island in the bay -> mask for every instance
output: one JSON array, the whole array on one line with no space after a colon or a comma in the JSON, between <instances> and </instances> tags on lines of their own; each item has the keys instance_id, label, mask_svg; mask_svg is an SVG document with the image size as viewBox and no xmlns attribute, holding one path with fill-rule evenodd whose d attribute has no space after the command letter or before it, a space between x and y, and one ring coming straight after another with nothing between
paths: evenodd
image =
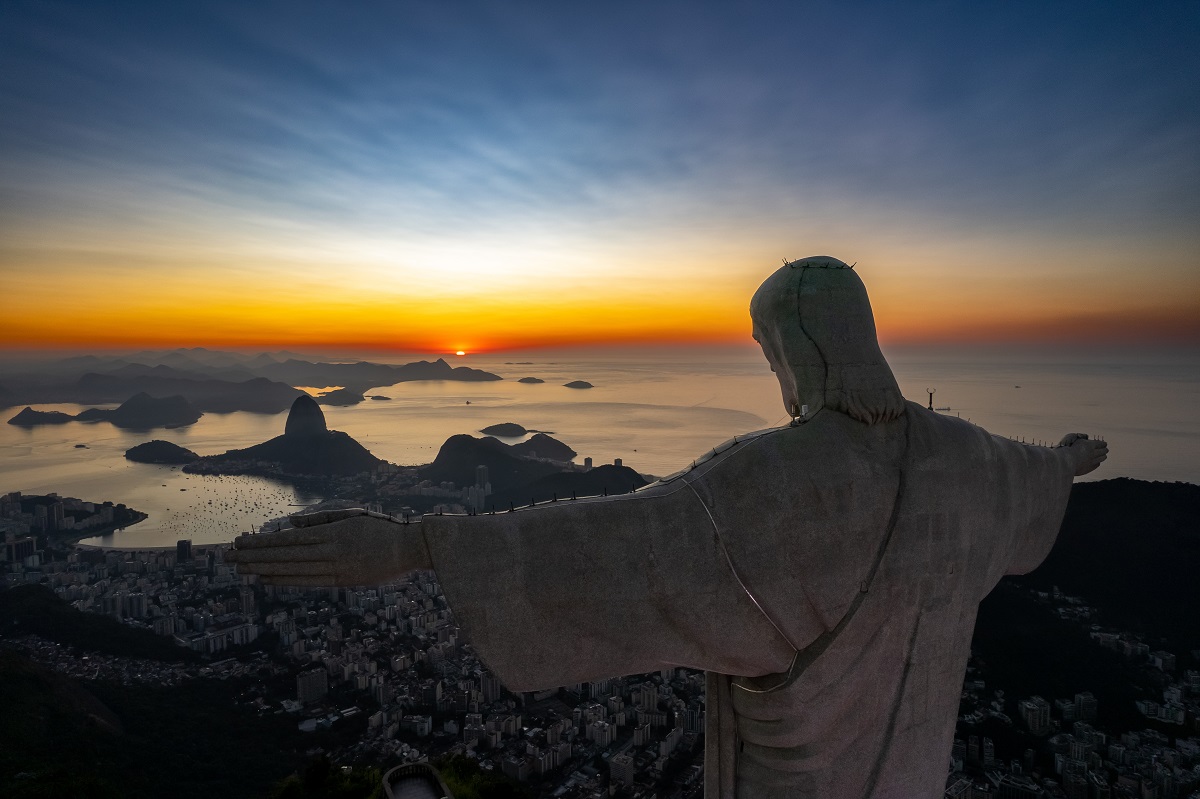
<instances>
[{"instance_id":1,"label":"island in the bay","mask_svg":"<svg viewBox=\"0 0 1200 799\"><path fill-rule=\"evenodd\" d=\"M513 438L525 436L530 431L521 425L513 422L506 422L486 426L479 431L487 435Z\"/></svg>"},{"instance_id":2,"label":"island in the bay","mask_svg":"<svg viewBox=\"0 0 1200 799\"><path fill-rule=\"evenodd\" d=\"M190 460L181 468L191 474L247 474L300 483L334 500L361 495L367 486L370 502L388 513L406 516L433 510L465 512L579 496L629 492L648 483L647 477L620 463L593 467L590 457L576 465L576 450L547 433L529 430L513 422L484 427L485 438L459 434L445 440L432 464L405 467L383 461L344 432L330 430L318 401L304 394L294 401L281 435L257 445ZM492 435L521 436L531 433L532 437L514 444L503 443Z\"/></svg>"},{"instance_id":3,"label":"island in the bay","mask_svg":"<svg viewBox=\"0 0 1200 799\"><path fill-rule=\"evenodd\" d=\"M128 449L124 454L125 459L136 462L151 464L180 465L190 463L201 457L194 452L171 442L160 440L151 440Z\"/></svg>"}]
</instances>

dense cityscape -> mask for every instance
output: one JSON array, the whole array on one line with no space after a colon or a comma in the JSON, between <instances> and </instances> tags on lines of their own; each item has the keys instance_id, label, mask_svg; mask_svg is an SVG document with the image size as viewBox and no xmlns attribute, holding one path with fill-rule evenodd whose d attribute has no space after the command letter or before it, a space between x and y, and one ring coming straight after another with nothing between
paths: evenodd
<instances>
[{"instance_id":1,"label":"dense cityscape","mask_svg":"<svg viewBox=\"0 0 1200 799\"><path fill-rule=\"evenodd\" d=\"M7 639L4 644L74 679L165 686L196 680L225 680L240 706L257 714L287 714L301 732L342 731L337 747L324 753L339 766L386 765L466 756L484 770L526 785L532 795L562 797L699 797L703 789L704 674L684 668L519 694L509 693L465 641L432 573L417 573L391 584L353 589L296 590L259 585L224 562L225 546L196 546L182 539L174 550L45 549L31 532L94 526L110 518L117 506L61 497L23 498L14 492L0 500L5 536L5 585L40 584L77 610L108 616L167 639L198 657L175 663L75 651L32 634ZM1151 647L1138 632L1105 627L1084 598L1004 584L999 590L1021 594L1044 612L1083 630L1097 645L1118 654L1159 690L1135 702L1142 725L1119 730L1100 724L1100 700L1084 685L1068 696L1015 695L987 678L987 666L973 656L963 688L958 731L949 760L947 797L1066 797L1070 799L1175 799L1200 795L1200 670L1178 668L1178 654ZM466 493L450 485L413 487L447 500ZM366 479L377 497L379 484L398 472Z\"/></svg>"}]
</instances>

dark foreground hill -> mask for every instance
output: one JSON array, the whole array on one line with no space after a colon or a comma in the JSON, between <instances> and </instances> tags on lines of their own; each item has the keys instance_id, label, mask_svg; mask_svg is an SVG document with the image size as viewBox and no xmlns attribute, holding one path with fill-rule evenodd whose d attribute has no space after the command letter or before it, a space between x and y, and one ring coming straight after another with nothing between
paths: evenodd
<instances>
[{"instance_id":1,"label":"dark foreground hill","mask_svg":"<svg viewBox=\"0 0 1200 799\"><path fill-rule=\"evenodd\" d=\"M292 715L262 715L234 700L245 685L201 678L169 688L82 681L54 673L16 653L0 651L0 795L8 799L56 799L81 796L90 799L200 799L266 796L271 786L296 769L312 739L302 739Z\"/></svg>"},{"instance_id":2,"label":"dark foreground hill","mask_svg":"<svg viewBox=\"0 0 1200 799\"><path fill-rule=\"evenodd\" d=\"M461 487L475 484L475 467L486 465L493 490L498 494L559 472L559 467L549 463L523 458L509 446L494 438L475 438L469 435L461 434L450 437L444 442L433 462L420 470L421 477L437 483L449 480Z\"/></svg>"},{"instance_id":3,"label":"dark foreground hill","mask_svg":"<svg viewBox=\"0 0 1200 799\"><path fill-rule=\"evenodd\" d=\"M971 645L977 671L972 677L985 680L988 692L1002 690L1005 694L1005 711L1016 723L1005 725L992 718L978 726L959 724L958 738L991 737L998 759L1020 758L1028 750L1034 750L1043 774L1054 773L1053 755L1045 738L1032 735L1021 721L1017 701L1037 694L1052 702L1090 691L1097 701L1097 725L1112 736L1149 727L1170 736L1194 734L1194 730L1148 719L1136 710L1135 699L1161 700L1167 674L1151 665L1146 657L1128 657L1102 646L1091 637L1093 623L1141 640L1153 650L1164 649L1178 656L1175 677L1200 666L1200 592L1195 589L1200 549L1197 545L1200 520L1200 487L1186 484L1141 482L1123 478L1075 485L1059 537L1047 560L1030 575L1006 577L981 604ZM1053 587L1095 609L1091 616L1080 620L1057 612L1063 602L1054 600ZM1062 722L1063 730L1070 733L1070 722Z\"/></svg>"},{"instance_id":4,"label":"dark foreground hill","mask_svg":"<svg viewBox=\"0 0 1200 799\"><path fill-rule=\"evenodd\" d=\"M566 444L544 433L539 432L526 441L521 442L512 446L513 451L521 455L529 457L543 458L567 463L576 457L577 452Z\"/></svg>"},{"instance_id":5,"label":"dark foreground hill","mask_svg":"<svg viewBox=\"0 0 1200 799\"><path fill-rule=\"evenodd\" d=\"M1183 483L1148 482L1119 478L1074 485L1059 539L1044 563L1022 581L1045 591L1056 585L1064 592L1082 597L1103 610L1110 624L1169 638L1185 651L1200 647L1200 486Z\"/></svg>"},{"instance_id":6,"label":"dark foreground hill","mask_svg":"<svg viewBox=\"0 0 1200 799\"><path fill-rule=\"evenodd\" d=\"M98 749L116 745L122 736L123 728L118 716L77 681L55 673L15 652L0 649L0 760L0 791L7 797L76 796L121 798L120 782L106 774L98 758Z\"/></svg>"},{"instance_id":7,"label":"dark foreground hill","mask_svg":"<svg viewBox=\"0 0 1200 799\"><path fill-rule=\"evenodd\" d=\"M518 506L534 501L538 503L572 497L579 497L624 494L646 485L647 481L636 471L626 466L604 465L585 472L559 472L504 492L498 492L494 498L497 507L503 509L510 502Z\"/></svg>"},{"instance_id":8,"label":"dark foreground hill","mask_svg":"<svg viewBox=\"0 0 1200 799\"><path fill-rule=\"evenodd\" d=\"M5 639L33 636L59 643L68 651L173 663L198 661L197 655L147 631L130 628L104 615L76 611L43 586L26 585L0 591L0 795L8 799L57 799L61 797L92 797L96 799L154 799L158 797L260 797L302 762L304 749L322 743L297 731L294 716L257 713L250 705L236 703L246 684L244 680L195 679L168 687L135 681L132 685L80 680L50 670L8 646Z\"/></svg>"},{"instance_id":9,"label":"dark foreground hill","mask_svg":"<svg viewBox=\"0 0 1200 799\"><path fill-rule=\"evenodd\" d=\"M196 655L191 651L175 646L171 639L125 625L108 616L78 612L43 585L27 584L0 591L0 635L7 637L33 635L65 645L104 654L174 662L196 660Z\"/></svg>"}]
</instances>

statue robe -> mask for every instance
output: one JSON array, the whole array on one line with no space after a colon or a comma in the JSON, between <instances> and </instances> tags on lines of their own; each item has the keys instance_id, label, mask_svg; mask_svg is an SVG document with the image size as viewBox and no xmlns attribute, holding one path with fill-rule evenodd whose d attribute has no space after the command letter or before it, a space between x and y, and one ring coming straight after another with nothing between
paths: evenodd
<instances>
[{"instance_id":1,"label":"statue robe","mask_svg":"<svg viewBox=\"0 0 1200 799\"><path fill-rule=\"evenodd\" d=\"M485 663L513 690L533 690L678 666L707 670L706 795L709 799L774 797L932 799L943 794L960 693L978 604L1004 574L1029 572L1047 556L1061 524L1073 475L1073 461L1054 449L1022 445L910 403L901 419L868 426L826 409L802 425L769 430L728 441L691 469L628 495L552 503L495 516L426 516L422 525L435 571L459 623Z\"/></svg>"}]
</instances>

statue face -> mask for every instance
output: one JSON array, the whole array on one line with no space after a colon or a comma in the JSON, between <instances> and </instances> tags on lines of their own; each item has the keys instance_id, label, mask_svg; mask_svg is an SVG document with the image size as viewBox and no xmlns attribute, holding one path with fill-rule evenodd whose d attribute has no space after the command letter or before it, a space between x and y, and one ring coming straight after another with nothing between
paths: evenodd
<instances>
[{"instance_id":1,"label":"statue face","mask_svg":"<svg viewBox=\"0 0 1200 799\"><path fill-rule=\"evenodd\" d=\"M784 406L790 413L801 405L797 390L796 379L786 358L777 348L778 344L777 337L761 330L759 324L755 322L753 332L754 340L758 342L769 365L780 385Z\"/></svg>"},{"instance_id":2,"label":"statue face","mask_svg":"<svg viewBox=\"0 0 1200 799\"><path fill-rule=\"evenodd\" d=\"M754 335L779 383L784 407L789 414L798 415L806 404L811 415L825 405L826 366L817 347L804 331L799 318L794 311L790 314L769 314L754 317Z\"/></svg>"}]
</instances>

